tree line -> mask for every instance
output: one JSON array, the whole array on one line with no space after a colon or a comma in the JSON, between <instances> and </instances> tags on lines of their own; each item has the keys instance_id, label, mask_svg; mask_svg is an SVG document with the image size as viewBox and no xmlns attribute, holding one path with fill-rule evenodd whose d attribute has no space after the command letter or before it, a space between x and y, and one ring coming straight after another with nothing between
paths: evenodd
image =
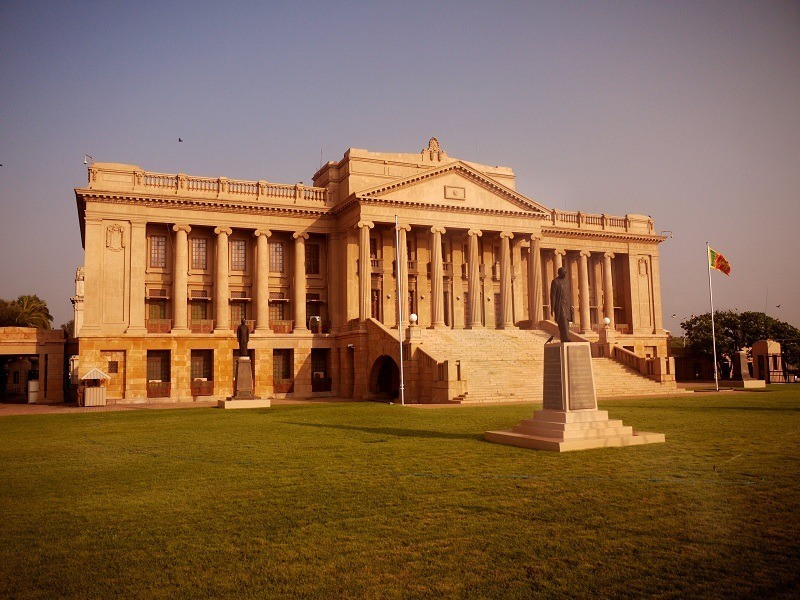
<instances>
[{"instance_id":1,"label":"tree line","mask_svg":"<svg viewBox=\"0 0 800 600\"><path fill-rule=\"evenodd\" d=\"M762 312L749 311L740 313L728 310L729 311L714 311L714 327L718 358L725 354L732 357L735 351L751 347L754 342L766 339L771 339L780 342L786 365L800 365L800 330L790 324L771 317ZM687 350L698 355L702 355L713 361L711 312L691 317L680 324L685 333Z\"/></svg>"}]
</instances>

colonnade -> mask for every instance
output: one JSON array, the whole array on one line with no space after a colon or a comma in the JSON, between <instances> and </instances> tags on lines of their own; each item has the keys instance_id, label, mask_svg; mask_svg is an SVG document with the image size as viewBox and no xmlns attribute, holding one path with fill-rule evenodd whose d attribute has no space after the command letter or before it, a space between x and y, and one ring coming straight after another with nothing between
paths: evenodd
<instances>
[{"instance_id":1,"label":"colonnade","mask_svg":"<svg viewBox=\"0 0 800 600\"><path fill-rule=\"evenodd\" d=\"M192 231L191 225L177 224L172 228L175 233L175 243L173 271L173 320L172 331L177 332L188 332L188 276L189 254L188 234ZM214 269L214 332L230 332L229 241L232 229L228 227L216 227L216 257ZM267 229L256 229L253 234L256 239L255 287L254 310L257 333L269 334L269 302L270 292L269 283L270 261L269 239L273 233ZM307 331L306 318L306 262L305 243L309 235L303 231L293 232L294 250L292 307L294 318L293 331Z\"/></svg>"},{"instance_id":2,"label":"colonnade","mask_svg":"<svg viewBox=\"0 0 800 600\"><path fill-rule=\"evenodd\" d=\"M568 250L561 248L542 248L542 239L539 235L517 234L510 231L496 231L500 242L499 279L500 305L497 327L505 329L515 327L515 319L512 286L512 240L529 243L530 251L527 267L528 318L534 323L552 317L544 313L545 293L549 293L549 287L543 288L546 283L543 271L542 254L552 253L553 273L547 273L549 282L559 267L564 266ZM582 333L592 331L589 258L602 253L602 277L596 277L596 285L602 288L602 315L610 319L610 327L615 327L612 263L614 252L579 250L577 260L577 293L575 298L577 323ZM483 312L481 288L481 258L479 240L484 234L483 230L469 229L467 233L467 287L466 328L483 328ZM448 231L439 225L424 229L430 234L430 257L431 329L444 328L444 265L442 253L442 238ZM371 315L371 299L370 232L376 225L371 221L358 221L359 284L359 319L363 321ZM399 224L397 233L399 264L408 265L406 235L412 230L409 224ZM400 270L399 291L403 304L403 314L407 317L409 281L408 268ZM518 314L516 320L522 320Z\"/></svg>"},{"instance_id":3,"label":"colonnade","mask_svg":"<svg viewBox=\"0 0 800 600\"><path fill-rule=\"evenodd\" d=\"M566 250L562 248L542 248L541 236L503 231L492 232L499 238L499 307L497 326L506 330L515 326L514 304L512 289L512 241L529 243L530 251L527 267L528 318L534 323L551 317L544 310L549 279L565 264ZM173 280L173 332L189 331L188 295L189 234L193 228L185 223L172 226L175 236ZM217 252L214 267L214 311L215 331L230 331L229 240L233 229L221 226L215 228ZM252 233L256 240L253 310L257 333L269 333L269 311L270 229L257 229ZM483 328L480 238L485 234L481 229L467 229L466 234L467 291L466 328ZM442 241L447 229L439 225L426 228L430 236L430 258L431 328L445 328L445 282ZM305 245L310 236L305 231L295 231L292 236L294 244L293 277L291 304L295 331L307 331L306 314L306 261ZM370 231L375 228L375 222L362 220L356 224L358 235L358 315L361 322L371 316L372 270L370 252ZM581 249L577 254L577 284L576 314L580 331L584 333L591 331L589 258L598 254ZM612 266L613 253L602 251L602 277L595 276L596 286L602 286L602 316L609 318L611 328L615 326ZM411 226L402 223L397 230L398 250L400 265L408 265L407 241ZM398 284L404 317L408 318L408 293L410 286L408 269L402 267ZM544 273L542 257L548 255L548 272ZM330 315L334 320L343 322L345 317ZM334 265L332 270L345 269L340 265ZM334 302L335 290L328 301ZM332 252L334 244L327 244Z\"/></svg>"}]
</instances>

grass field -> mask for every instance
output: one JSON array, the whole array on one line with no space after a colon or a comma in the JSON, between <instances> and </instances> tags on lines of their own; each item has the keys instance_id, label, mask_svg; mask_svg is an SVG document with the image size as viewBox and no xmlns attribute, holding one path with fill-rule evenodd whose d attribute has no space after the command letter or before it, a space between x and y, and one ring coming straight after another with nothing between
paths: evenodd
<instances>
[{"instance_id":1,"label":"grass field","mask_svg":"<svg viewBox=\"0 0 800 600\"><path fill-rule=\"evenodd\" d=\"M773 386L765 392L689 395L685 397L607 401L600 406L636 429L666 433L667 444L555 454L492 444L482 441L483 431L507 428L532 414L532 405L483 406L425 410L373 403L296 405L249 411L201 409L0 417L0 597L7 598L487 597L498 598L549 597L800 597L800 386Z\"/></svg>"}]
</instances>

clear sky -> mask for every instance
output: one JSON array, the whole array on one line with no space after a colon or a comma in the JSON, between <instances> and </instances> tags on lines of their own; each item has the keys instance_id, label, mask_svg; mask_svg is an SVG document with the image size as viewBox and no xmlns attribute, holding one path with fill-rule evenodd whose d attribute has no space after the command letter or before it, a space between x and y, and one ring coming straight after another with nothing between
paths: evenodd
<instances>
[{"instance_id":1,"label":"clear sky","mask_svg":"<svg viewBox=\"0 0 800 600\"><path fill-rule=\"evenodd\" d=\"M321 161L338 160L349 146L389 152L418 152L435 135L451 157L514 168L518 191L549 207L610 214L645 213L674 235L660 246L664 326L680 335L679 320L709 310L705 242L725 255L732 265L731 277L712 273L717 309L760 310L800 327L800 2L679 2L318 2L54 2L1 0L0 11L0 298L36 293L47 301L57 326L71 318L74 272L83 259L73 188L86 184L85 152L99 161L131 163L150 171L309 184Z\"/></svg>"}]
</instances>

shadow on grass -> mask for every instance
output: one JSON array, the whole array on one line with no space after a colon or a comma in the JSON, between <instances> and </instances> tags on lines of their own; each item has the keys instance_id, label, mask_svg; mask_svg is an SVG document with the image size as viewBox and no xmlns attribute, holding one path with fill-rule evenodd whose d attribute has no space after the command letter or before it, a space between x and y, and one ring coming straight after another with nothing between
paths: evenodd
<instances>
[{"instance_id":1,"label":"shadow on grass","mask_svg":"<svg viewBox=\"0 0 800 600\"><path fill-rule=\"evenodd\" d=\"M356 431L373 434L388 435L400 437L423 438L458 439L469 439L483 441L483 433L478 434L458 433L447 433L439 431L417 430L393 428L389 427L372 427L348 425L341 425L310 423L283 421L286 424L307 427Z\"/></svg>"}]
</instances>

